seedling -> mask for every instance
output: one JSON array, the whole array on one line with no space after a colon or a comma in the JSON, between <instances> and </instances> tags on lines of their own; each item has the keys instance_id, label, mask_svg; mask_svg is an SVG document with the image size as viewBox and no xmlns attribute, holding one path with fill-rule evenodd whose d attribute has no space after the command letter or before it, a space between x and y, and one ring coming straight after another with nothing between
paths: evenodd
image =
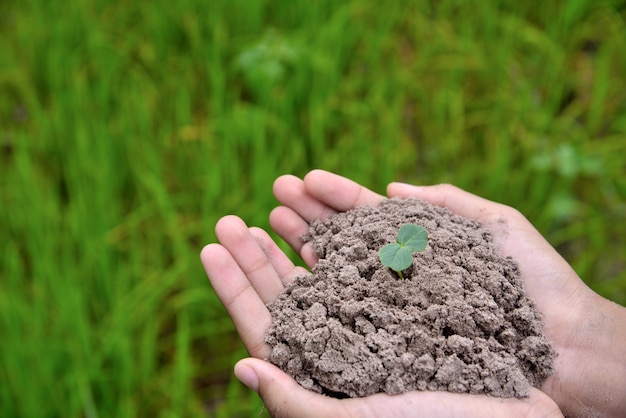
<instances>
[{"instance_id":1,"label":"seedling","mask_svg":"<svg viewBox=\"0 0 626 418\"><path fill-rule=\"evenodd\" d=\"M428 239L428 232L421 226L413 224L403 224L399 230L396 239L396 243L387 244L379 250L379 259L383 265L397 272L400 278L403 279L402 271L412 265L412 253L422 251L426 248Z\"/></svg>"}]
</instances>

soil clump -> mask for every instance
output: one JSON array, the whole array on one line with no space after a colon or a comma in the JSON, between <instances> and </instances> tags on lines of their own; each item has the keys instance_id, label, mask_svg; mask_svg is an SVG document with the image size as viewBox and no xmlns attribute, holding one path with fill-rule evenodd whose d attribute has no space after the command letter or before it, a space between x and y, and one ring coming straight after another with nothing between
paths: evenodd
<instances>
[{"instance_id":1,"label":"soil clump","mask_svg":"<svg viewBox=\"0 0 626 418\"><path fill-rule=\"evenodd\" d=\"M269 360L290 375L305 388L336 397L360 397L382 392L396 394L414 390L439 390L469 393L482 393L500 397L527 397L532 386L539 386L553 372L555 352L543 334L540 316L525 293L516 261L498 254L490 231L477 222L453 214L446 209L413 199L392 198L383 200L378 207L364 206L313 222L303 239L311 243L319 261L310 275L298 276L269 307L273 320L265 340L273 348ZM381 247L394 241L399 228L406 223L419 224L429 232L428 247L422 252L413 254L413 265L404 272L404 280L380 263L377 253Z\"/></svg>"}]
</instances>

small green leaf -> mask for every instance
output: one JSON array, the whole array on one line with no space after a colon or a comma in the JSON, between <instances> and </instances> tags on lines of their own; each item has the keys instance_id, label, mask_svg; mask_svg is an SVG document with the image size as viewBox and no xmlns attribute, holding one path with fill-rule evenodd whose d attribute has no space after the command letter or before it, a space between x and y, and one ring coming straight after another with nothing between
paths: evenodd
<instances>
[{"instance_id":1,"label":"small green leaf","mask_svg":"<svg viewBox=\"0 0 626 418\"><path fill-rule=\"evenodd\" d=\"M418 252L424 250L427 245L428 237L427 231L422 226L411 224L405 224L400 227L396 240L398 242L385 245L379 251L379 259L383 265L397 272L401 279L403 277L402 270L409 268L412 264L413 260L413 252Z\"/></svg>"},{"instance_id":2,"label":"small green leaf","mask_svg":"<svg viewBox=\"0 0 626 418\"><path fill-rule=\"evenodd\" d=\"M421 226L413 224L404 224L399 230L397 237L397 241L401 246L406 247L412 252L420 252L426 248L428 240L428 232Z\"/></svg>"},{"instance_id":3,"label":"small green leaf","mask_svg":"<svg viewBox=\"0 0 626 418\"><path fill-rule=\"evenodd\" d=\"M399 272L411 266L412 262L412 254L411 250L396 243L388 244L381 248L379 252L379 258L382 264L391 269L397 272Z\"/></svg>"}]
</instances>

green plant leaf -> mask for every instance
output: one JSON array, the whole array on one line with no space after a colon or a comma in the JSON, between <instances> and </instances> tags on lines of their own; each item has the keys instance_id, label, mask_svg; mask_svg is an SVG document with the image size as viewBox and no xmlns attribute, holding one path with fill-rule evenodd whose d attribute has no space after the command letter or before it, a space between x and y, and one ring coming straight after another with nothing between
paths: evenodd
<instances>
[{"instance_id":1,"label":"green plant leaf","mask_svg":"<svg viewBox=\"0 0 626 418\"><path fill-rule=\"evenodd\" d=\"M413 224L405 224L398 230L397 241L401 246L406 247L412 252L420 252L426 248L428 240L428 232L421 226Z\"/></svg>"},{"instance_id":2,"label":"green plant leaf","mask_svg":"<svg viewBox=\"0 0 626 418\"><path fill-rule=\"evenodd\" d=\"M411 266L412 262L412 253L410 249L397 243L391 243L393 244L388 244L381 248L379 252L379 258L382 264L391 269L397 272L399 272Z\"/></svg>"}]
</instances>

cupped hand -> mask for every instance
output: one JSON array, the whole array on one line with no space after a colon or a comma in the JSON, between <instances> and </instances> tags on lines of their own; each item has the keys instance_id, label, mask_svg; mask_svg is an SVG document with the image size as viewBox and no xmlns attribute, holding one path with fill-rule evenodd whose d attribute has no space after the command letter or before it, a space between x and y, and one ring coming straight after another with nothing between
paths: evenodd
<instances>
[{"instance_id":1,"label":"cupped hand","mask_svg":"<svg viewBox=\"0 0 626 418\"><path fill-rule=\"evenodd\" d=\"M200 254L203 264L216 293L234 321L239 334L252 358L242 360L235 366L235 373L242 382L259 393L273 416L307 417L312 416L500 416L506 414L510 416L562 416L557 405L541 391L534 389L528 399L505 399L476 395L457 394L445 392L411 392L399 395L379 394L362 398L338 400L314 393L301 387L290 377L274 366L262 360L269 356L270 348L263 339L271 320L266 304L272 302L287 284L299 274L309 274L306 269L294 265L273 241L266 232L258 228L250 228L240 219L234 216L226 216L216 224L216 233L220 243L207 245ZM273 227L302 257L310 267L317 261L309 245L303 245L299 237L307 230L309 221L321 218L362 205L377 205L383 197L345 178L321 171L313 171L303 181L290 175L278 178L274 186L274 193L283 205L272 212L270 220Z\"/></svg>"},{"instance_id":2,"label":"cupped hand","mask_svg":"<svg viewBox=\"0 0 626 418\"><path fill-rule=\"evenodd\" d=\"M273 241L266 232L258 228L250 228L240 219L234 216L226 216L216 224L216 231L220 244L209 244L202 251L201 258L214 289L235 323L237 330L252 358L243 359L235 367L235 373L242 382L260 394L273 417L341 417L345 416L374 417L386 416L401 417L444 417L461 416L470 417L509 416L513 417L562 416L556 404L539 390L533 389L529 398L521 399L503 399L485 396L458 394L443 392L411 392L399 395L379 394L362 398L337 400L305 389L289 376L273 365L263 360L270 355L270 347L264 342L264 336L270 324L271 318L266 304L274 300L284 287L299 274L309 274L305 268L295 266Z\"/></svg>"}]
</instances>

